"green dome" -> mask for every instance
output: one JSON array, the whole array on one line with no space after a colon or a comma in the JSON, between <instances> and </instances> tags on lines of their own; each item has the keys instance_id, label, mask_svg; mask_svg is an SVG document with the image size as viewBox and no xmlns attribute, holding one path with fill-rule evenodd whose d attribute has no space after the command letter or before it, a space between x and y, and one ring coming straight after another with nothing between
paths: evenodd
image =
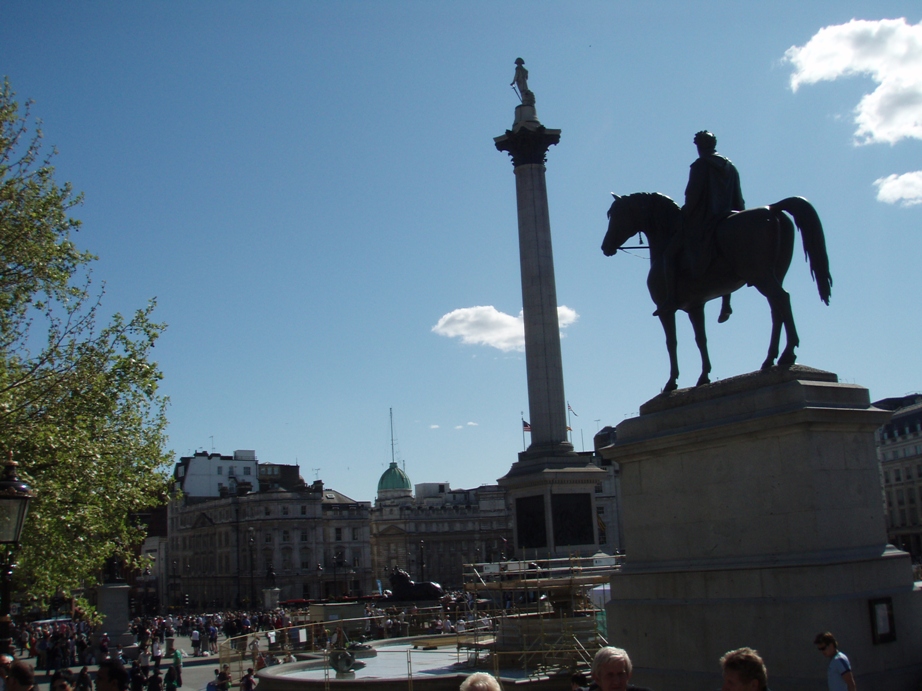
<instances>
[{"instance_id":1,"label":"green dome","mask_svg":"<svg viewBox=\"0 0 922 691\"><path fill-rule=\"evenodd\" d=\"M387 490L412 490L412 486L409 478L405 472L399 468L395 461L391 461L389 467L382 475L378 484L378 491Z\"/></svg>"}]
</instances>

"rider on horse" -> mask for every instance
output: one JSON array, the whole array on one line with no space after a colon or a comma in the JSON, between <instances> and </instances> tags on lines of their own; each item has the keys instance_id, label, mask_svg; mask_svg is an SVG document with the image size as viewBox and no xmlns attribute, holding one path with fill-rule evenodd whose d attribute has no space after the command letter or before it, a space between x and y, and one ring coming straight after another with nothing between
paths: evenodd
<instances>
[{"instance_id":1,"label":"rider on horse","mask_svg":"<svg viewBox=\"0 0 922 691\"><path fill-rule=\"evenodd\" d=\"M744 210L745 206L742 195L738 171L729 159L716 153L716 138L710 131L698 131L694 139L700 157L690 165L689 181L685 193L685 204L682 208L682 228L673 237L666 250L664 259L667 293L667 304L675 304L676 265L683 246L688 255L692 278L701 277L714 257L714 236L717 225L733 212ZM731 312L729 295L723 295L719 323L727 320Z\"/></svg>"}]
</instances>

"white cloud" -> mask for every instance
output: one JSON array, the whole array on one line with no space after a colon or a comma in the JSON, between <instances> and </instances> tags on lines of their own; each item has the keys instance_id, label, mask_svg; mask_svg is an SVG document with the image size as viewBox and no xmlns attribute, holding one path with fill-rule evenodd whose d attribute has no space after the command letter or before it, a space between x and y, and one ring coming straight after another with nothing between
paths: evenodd
<instances>
[{"instance_id":1,"label":"white cloud","mask_svg":"<svg viewBox=\"0 0 922 691\"><path fill-rule=\"evenodd\" d=\"M860 143L895 143L904 138L922 139L922 22L912 26L902 19L872 21L853 20L845 24L829 26L820 30L802 47L793 46L785 52L785 59L795 67L789 83L795 92L801 85L861 74L870 76L878 85L874 91L863 96L855 110L856 136Z\"/></svg>"},{"instance_id":2,"label":"white cloud","mask_svg":"<svg viewBox=\"0 0 922 691\"><path fill-rule=\"evenodd\" d=\"M454 429L459 430L463 429L463 425L456 425L454 428Z\"/></svg>"},{"instance_id":3,"label":"white cloud","mask_svg":"<svg viewBox=\"0 0 922 691\"><path fill-rule=\"evenodd\" d=\"M910 206L922 204L922 170L901 175L894 174L877 180L873 183L878 189L877 200L891 204L899 202L903 206Z\"/></svg>"},{"instance_id":4,"label":"white cloud","mask_svg":"<svg viewBox=\"0 0 922 691\"><path fill-rule=\"evenodd\" d=\"M470 427L474 427L479 426L479 423L478 423L470 421L465 424Z\"/></svg>"},{"instance_id":5,"label":"white cloud","mask_svg":"<svg viewBox=\"0 0 922 691\"><path fill-rule=\"evenodd\" d=\"M505 352L524 350L524 324L522 311L516 317L498 311L491 305L456 309L442 316L432 330L436 334L452 338L459 337L464 344L475 344L491 346ZM578 313L562 304L558 309L559 328L564 329L578 319Z\"/></svg>"},{"instance_id":6,"label":"white cloud","mask_svg":"<svg viewBox=\"0 0 922 691\"><path fill-rule=\"evenodd\" d=\"M436 424L432 424L428 427L431 429L439 429L440 427L440 425Z\"/></svg>"}]
</instances>

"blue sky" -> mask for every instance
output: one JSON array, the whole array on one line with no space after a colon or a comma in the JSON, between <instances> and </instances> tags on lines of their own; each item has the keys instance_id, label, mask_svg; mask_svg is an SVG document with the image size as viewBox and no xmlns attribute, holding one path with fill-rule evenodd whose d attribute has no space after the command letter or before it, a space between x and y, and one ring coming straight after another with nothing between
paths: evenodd
<instances>
[{"instance_id":1,"label":"blue sky","mask_svg":"<svg viewBox=\"0 0 922 691\"><path fill-rule=\"evenodd\" d=\"M0 7L0 66L21 100L32 99L48 143L58 147L57 176L85 193L78 244L100 255L93 274L107 285L106 309L128 313L156 296L158 319L170 325L155 351L170 398L170 448L179 456L197 450L255 449L263 462L299 463L305 479L319 478L356 499L370 500L391 456L388 409L393 407L398 457L414 482L447 481L457 488L495 482L522 450L520 412L528 417L524 354L514 348L521 301L512 165L491 141L511 126L516 98L510 87L516 57L524 57L542 123L562 130L561 143L549 151L547 175L559 301L571 314L562 343L566 396L573 409L574 446L589 449L598 427L617 423L659 392L669 373L662 332L644 285L648 262L639 256L601 254L610 192L659 191L681 201L697 129L715 131L719 150L737 164L748 206L765 205L794 194L810 198L824 222L834 283L831 306L821 304L798 245L786 282L801 338L798 361L869 388L873 399L922 390L918 364L920 321L917 307L922 202L922 11L917 2L819 0L815 2L529 2L3 3ZM754 371L766 355L770 324L767 303L751 288L734 295L734 317L718 326L716 302L707 308L713 379ZM694 384L699 360L687 321L680 318L680 387ZM465 332L447 337L432 330L444 315L475 306Z\"/></svg>"}]
</instances>

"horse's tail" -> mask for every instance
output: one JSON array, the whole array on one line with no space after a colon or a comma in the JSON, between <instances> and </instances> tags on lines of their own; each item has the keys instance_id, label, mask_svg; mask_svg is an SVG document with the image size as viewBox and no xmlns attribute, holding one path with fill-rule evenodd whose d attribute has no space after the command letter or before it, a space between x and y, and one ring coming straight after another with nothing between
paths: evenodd
<instances>
[{"instance_id":1,"label":"horse's tail","mask_svg":"<svg viewBox=\"0 0 922 691\"><path fill-rule=\"evenodd\" d=\"M823 302L828 305L831 294L832 280L830 272L824 234L821 222L815 209L807 200L801 197L790 197L771 205L770 209L784 211L793 216L795 222L801 233L805 256L809 262L811 274L817 284L820 297Z\"/></svg>"}]
</instances>

